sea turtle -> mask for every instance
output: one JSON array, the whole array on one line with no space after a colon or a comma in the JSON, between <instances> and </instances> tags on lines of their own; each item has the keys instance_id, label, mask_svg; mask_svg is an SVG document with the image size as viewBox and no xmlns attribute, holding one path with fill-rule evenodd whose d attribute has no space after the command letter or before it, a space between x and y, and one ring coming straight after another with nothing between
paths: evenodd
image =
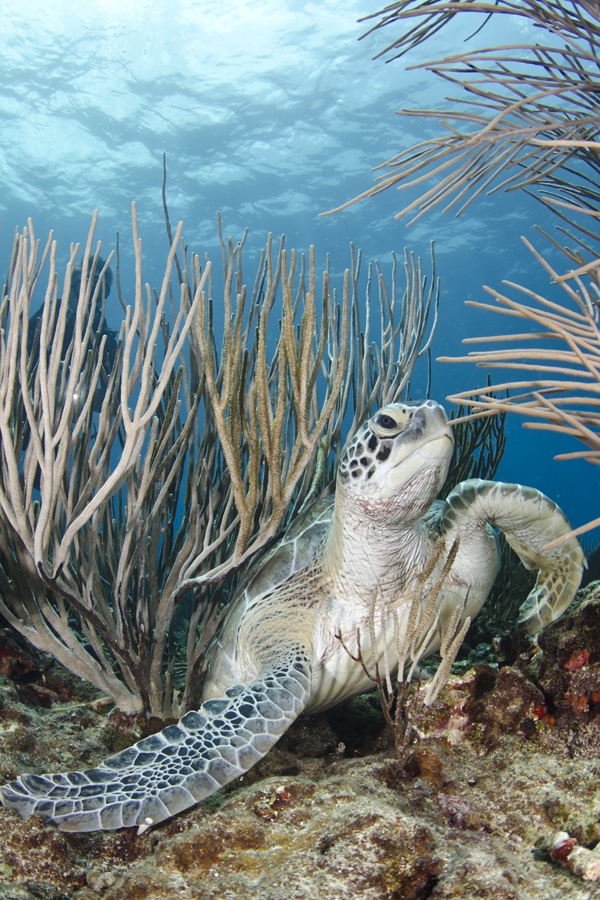
<instances>
[{"instance_id":1,"label":"sea turtle","mask_svg":"<svg viewBox=\"0 0 600 900\"><path fill-rule=\"evenodd\" d=\"M179 722L106 759L97 768L68 774L22 775L1 790L4 803L24 816L40 814L65 831L88 831L138 825L139 832L187 809L249 769L266 754L302 711L319 711L373 686L356 657L358 631L363 637L361 653L371 659L386 652L388 668L398 666L397 643L407 625L408 610L421 573L426 572L425 590L439 581L445 559L433 549L443 540L456 554L436 599L442 623L459 607L462 620L477 613L487 597L499 566L495 527L501 530L527 567L539 569L536 584L521 608L520 621L532 632L561 615L579 586L584 559L578 540L569 537L559 548L547 551L543 547L571 529L558 506L537 490L519 485L473 479L457 485L444 502L433 502L445 480L453 448L452 432L442 406L429 400L417 403L393 403L380 409L357 432L339 463L335 495L319 499L293 523L279 543L252 566L229 611L209 673L201 708L185 714ZM437 649L439 637L431 639L424 656Z\"/></svg>"}]
</instances>

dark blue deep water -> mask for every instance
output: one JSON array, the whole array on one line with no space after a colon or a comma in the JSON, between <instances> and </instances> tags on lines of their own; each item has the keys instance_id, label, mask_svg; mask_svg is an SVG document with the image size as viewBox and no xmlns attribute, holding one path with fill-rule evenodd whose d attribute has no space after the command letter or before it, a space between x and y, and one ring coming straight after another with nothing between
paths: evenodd
<instances>
[{"instance_id":1,"label":"dark blue deep water","mask_svg":"<svg viewBox=\"0 0 600 900\"><path fill-rule=\"evenodd\" d=\"M498 286L505 277L543 293L551 291L545 275L518 239L522 233L543 247L533 225L556 226L539 204L522 194L483 196L460 217L433 212L411 227L393 217L404 199L393 190L325 219L318 214L342 203L372 185L371 167L435 132L435 123L395 116L394 110L413 107L442 108L447 87L423 70L406 72L404 66L458 51L473 22L457 23L404 61L386 63L371 58L394 37L390 28L359 41L366 27L356 20L378 9L372 0L88 0L83 4L74 0L3 0L0 16L0 266L5 271L15 227L32 217L39 238L54 228L61 260L66 260L70 241L85 241L92 210L100 210L99 236L107 250L114 247L116 231L121 234L127 263L131 200L137 200L148 282L159 282L167 250L161 202L162 154L168 159L168 196L172 220L184 219L188 245L219 260L214 213L221 209L226 231L238 239L248 226L248 272L268 232L287 234L287 246L304 250L314 242L321 263L330 252L334 273L348 265L350 241L361 247L366 258L389 262L391 252L407 247L428 258L430 239L435 239L443 294L435 354L459 354L464 336L499 332L506 326L503 317L482 314L463 306L466 299L484 299L482 284ZM544 432L525 432L516 416L507 424L509 443L498 477L537 486L558 501L576 526L597 515L598 469L584 462L553 462L555 452L579 449L575 444ZM432 395L441 401L450 392L484 383L485 374L468 365L434 365ZM478 46L531 40L525 24L505 19L477 35Z\"/></svg>"}]
</instances>

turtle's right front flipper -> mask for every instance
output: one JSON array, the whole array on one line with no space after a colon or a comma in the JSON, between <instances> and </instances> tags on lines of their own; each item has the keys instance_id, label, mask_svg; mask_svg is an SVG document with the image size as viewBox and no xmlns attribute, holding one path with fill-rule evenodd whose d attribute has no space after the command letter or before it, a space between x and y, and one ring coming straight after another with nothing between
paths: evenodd
<instances>
[{"instance_id":1,"label":"turtle's right front flipper","mask_svg":"<svg viewBox=\"0 0 600 900\"><path fill-rule=\"evenodd\" d=\"M537 581L519 610L519 623L530 632L538 631L559 617L570 603L579 587L585 563L585 557L578 541L571 533L571 527L565 515L556 503L536 489L517 484L471 479L458 485L448 496L444 519L446 530L452 528L460 537L480 528L487 522L500 529L527 569L538 569ZM561 542L550 550L546 547L562 538Z\"/></svg>"},{"instance_id":2,"label":"turtle's right front flipper","mask_svg":"<svg viewBox=\"0 0 600 900\"><path fill-rule=\"evenodd\" d=\"M64 774L22 775L1 790L3 804L26 816L40 814L64 831L84 831L107 830L136 825L139 832L194 805L248 770L268 752L304 708L310 691L310 671L306 654L301 650L295 650L254 680L231 688L223 699L209 699L199 710L187 713L179 722L108 758L95 769Z\"/></svg>"}]
</instances>

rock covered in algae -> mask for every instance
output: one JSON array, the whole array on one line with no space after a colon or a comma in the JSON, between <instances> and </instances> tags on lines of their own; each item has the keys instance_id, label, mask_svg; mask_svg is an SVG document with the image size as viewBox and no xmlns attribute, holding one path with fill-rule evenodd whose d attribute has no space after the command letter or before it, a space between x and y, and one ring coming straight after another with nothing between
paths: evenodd
<instances>
[{"instance_id":1,"label":"rock covered in algae","mask_svg":"<svg viewBox=\"0 0 600 900\"><path fill-rule=\"evenodd\" d=\"M264 900L312 900L316 897L364 900L445 900L450 898L494 900L593 900L599 888L557 857L553 841L559 833L589 855L600 841L598 797L600 766L591 735L599 730L594 674L599 650L600 598L595 597L543 634L536 645L521 647L509 665L498 669L483 665L452 679L431 709L414 709L414 723L422 737L401 760L396 759L392 740L372 698L360 698L328 714L301 719L264 760L248 774L191 811L138 838L133 828L110 834L63 834L35 817L24 822L7 810L0 810L0 900L162 900L168 898L260 898ZM44 684L44 659L28 667L28 691L9 665L0 685L0 776L4 781L20 772L86 767L159 725L117 715L91 695L62 686L55 670L50 703L34 705L38 669L40 691ZM574 687L589 697L586 711L565 700Z\"/></svg>"},{"instance_id":2,"label":"rock covered in algae","mask_svg":"<svg viewBox=\"0 0 600 900\"><path fill-rule=\"evenodd\" d=\"M600 843L592 850L580 846L577 841L565 832L558 832L553 836L546 847L552 859L558 862L574 874L586 881L596 882L600 881Z\"/></svg>"}]
</instances>

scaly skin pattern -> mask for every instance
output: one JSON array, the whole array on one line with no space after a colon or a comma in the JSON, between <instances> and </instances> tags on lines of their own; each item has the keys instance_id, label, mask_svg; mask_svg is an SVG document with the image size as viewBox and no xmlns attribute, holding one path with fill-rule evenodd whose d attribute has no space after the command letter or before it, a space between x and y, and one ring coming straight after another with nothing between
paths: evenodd
<instances>
[{"instance_id":1,"label":"scaly skin pattern","mask_svg":"<svg viewBox=\"0 0 600 900\"><path fill-rule=\"evenodd\" d=\"M87 771L53 775L24 775L2 790L3 802L25 817L34 813L42 815L63 830L78 832L115 829L127 826L138 826L138 833L194 805L249 769L268 752L301 711L307 699L310 683L308 662L300 650L297 655L247 684L231 687L223 699L206 701L199 710L187 713L179 722L106 759L99 767Z\"/></svg>"},{"instance_id":2,"label":"scaly skin pattern","mask_svg":"<svg viewBox=\"0 0 600 900\"><path fill-rule=\"evenodd\" d=\"M530 632L538 631L559 617L570 603L580 584L585 558L578 540L571 536L550 551L544 548L558 537L570 531L570 525L563 512L553 501L535 489L517 484L471 479L458 485L447 497L447 508L442 519L442 528L447 535L455 535L460 538L459 567L463 558L475 559L475 543L480 543L484 527L487 522L502 531L526 568L538 570L536 583L520 609L519 622Z\"/></svg>"},{"instance_id":3,"label":"scaly skin pattern","mask_svg":"<svg viewBox=\"0 0 600 900\"><path fill-rule=\"evenodd\" d=\"M233 600L214 653L200 710L187 713L178 723L105 760L95 769L64 774L23 774L1 790L3 803L24 816L40 814L64 831L87 831L137 826L139 833L196 804L253 766L268 751L303 710L318 711L373 686L356 657L360 632L362 657L371 662L384 656L391 671L398 665L397 637L402 638L416 589L424 599L441 576L444 559L433 552L440 538L448 551L456 541L457 553L436 600L442 627L458 606L462 621L477 614L488 594L500 563L495 527L502 530L527 567L539 569L536 585L520 609L523 626L533 631L562 614L577 589L585 560L577 540L570 538L556 550L546 551L547 544L570 531L569 523L557 505L536 490L515 485L473 480L458 485L444 502L433 502L445 480L453 448L452 434L442 407L430 400L418 404L398 403L384 407L359 429L339 464L335 496L319 500L292 524L281 541L248 569L245 585ZM425 649L425 656L439 648L439 637L434 637ZM418 575L428 573L425 585Z\"/></svg>"}]
</instances>

